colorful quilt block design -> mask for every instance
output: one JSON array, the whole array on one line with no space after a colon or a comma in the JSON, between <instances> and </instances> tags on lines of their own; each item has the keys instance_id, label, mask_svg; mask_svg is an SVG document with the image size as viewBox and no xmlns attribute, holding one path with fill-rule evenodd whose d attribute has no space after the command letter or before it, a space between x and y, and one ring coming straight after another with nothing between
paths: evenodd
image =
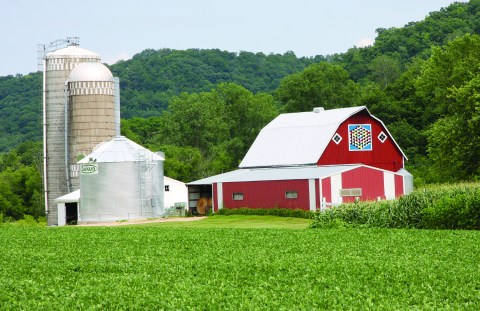
<instances>
[{"instance_id":1,"label":"colorful quilt block design","mask_svg":"<svg viewBox=\"0 0 480 311\"><path fill-rule=\"evenodd\" d=\"M348 124L349 144L349 151L372 151L372 141L371 124Z\"/></svg>"}]
</instances>

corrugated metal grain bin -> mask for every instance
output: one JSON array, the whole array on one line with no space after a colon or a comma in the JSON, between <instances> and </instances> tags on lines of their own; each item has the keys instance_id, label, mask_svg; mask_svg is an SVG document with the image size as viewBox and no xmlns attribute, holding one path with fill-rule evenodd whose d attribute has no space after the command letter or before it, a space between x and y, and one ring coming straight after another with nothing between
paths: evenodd
<instances>
[{"instance_id":1,"label":"corrugated metal grain bin","mask_svg":"<svg viewBox=\"0 0 480 311\"><path fill-rule=\"evenodd\" d=\"M78 223L141 219L163 216L164 211L164 186L163 165L164 157L160 154L153 153L123 136L119 136L96 147L93 152L78 162L80 167L80 177L81 201L78 219Z\"/></svg>"}]
</instances>

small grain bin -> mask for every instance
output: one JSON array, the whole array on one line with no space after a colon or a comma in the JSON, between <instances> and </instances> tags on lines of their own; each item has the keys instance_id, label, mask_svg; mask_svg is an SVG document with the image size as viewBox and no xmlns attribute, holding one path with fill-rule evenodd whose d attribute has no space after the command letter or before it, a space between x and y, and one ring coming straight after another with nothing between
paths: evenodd
<instances>
[{"instance_id":1,"label":"small grain bin","mask_svg":"<svg viewBox=\"0 0 480 311\"><path fill-rule=\"evenodd\" d=\"M142 219L161 217L164 213L164 184L163 165L164 157L160 154L152 152L139 145L123 136L117 136L111 140L98 145L93 152L78 162L80 171L80 187L81 191L80 206L78 218L78 223Z\"/></svg>"}]
</instances>

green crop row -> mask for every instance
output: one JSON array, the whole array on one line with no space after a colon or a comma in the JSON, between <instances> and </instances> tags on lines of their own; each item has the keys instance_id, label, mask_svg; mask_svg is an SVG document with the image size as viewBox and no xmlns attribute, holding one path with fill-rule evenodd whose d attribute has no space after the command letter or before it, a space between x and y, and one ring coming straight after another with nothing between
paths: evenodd
<instances>
[{"instance_id":1,"label":"green crop row","mask_svg":"<svg viewBox=\"0 0 480 311\"><path fill-rule=\"evenodd\" d=\"M359 226L393 228L446 229L471 229L480 230L480 183L465 183L453 185L439 185L415 191L396 200L368 202L359 202L352 204L345 204L315 214L312 228L327 228L351 226Z\"/></svg>"},{"instance_id":2,"label":"green crop row","mask_svg":"<svg viewBox=\"0 0 480 311\"><path fill-rule=\"evenodd\" d=\"M1 226L0 231L0 304L2 310L260 310L446 310L478 310L480 306L480 231L391 230L379 229L306 230L171 228L134 226L124 227L76 227L48 228L17 226Z\"/></svg>"},{"instance_id":3,"label":"green crop row","mask_svg":"<svg viewBox=\"0 0 480 311\"><path fill-rule=\"evenodd\" d=\"M233 215L258 215L263 216L267 215L272 216L287 217L304 218L309 219L313 218L314 214L313 212L305 210L297 209L273 208L223 208L214 214L219 215L226 215L224 216Z\"/></svg>"}]
</instances>

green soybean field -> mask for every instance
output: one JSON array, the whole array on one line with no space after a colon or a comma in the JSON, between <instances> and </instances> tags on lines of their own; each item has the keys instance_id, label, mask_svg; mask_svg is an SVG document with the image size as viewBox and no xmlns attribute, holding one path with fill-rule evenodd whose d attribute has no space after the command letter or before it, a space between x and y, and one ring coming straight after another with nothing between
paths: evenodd
<instances>
[{"instance_id":1,"label":"green soybean field","mask_svg":"<svg viewBox=\"0 0 480 311\"><path fill-rule=\"evenodd\" d=\"M434 310L442 309L480 310L480 231L443 231L404 229L346 229L208 228L169 225L164 226L70 227L54 228L11 226L0 226L0 309L5 310L306 310L342 310L351 309L400 310L411 309Z\"/></svg>"}]
</instances>

